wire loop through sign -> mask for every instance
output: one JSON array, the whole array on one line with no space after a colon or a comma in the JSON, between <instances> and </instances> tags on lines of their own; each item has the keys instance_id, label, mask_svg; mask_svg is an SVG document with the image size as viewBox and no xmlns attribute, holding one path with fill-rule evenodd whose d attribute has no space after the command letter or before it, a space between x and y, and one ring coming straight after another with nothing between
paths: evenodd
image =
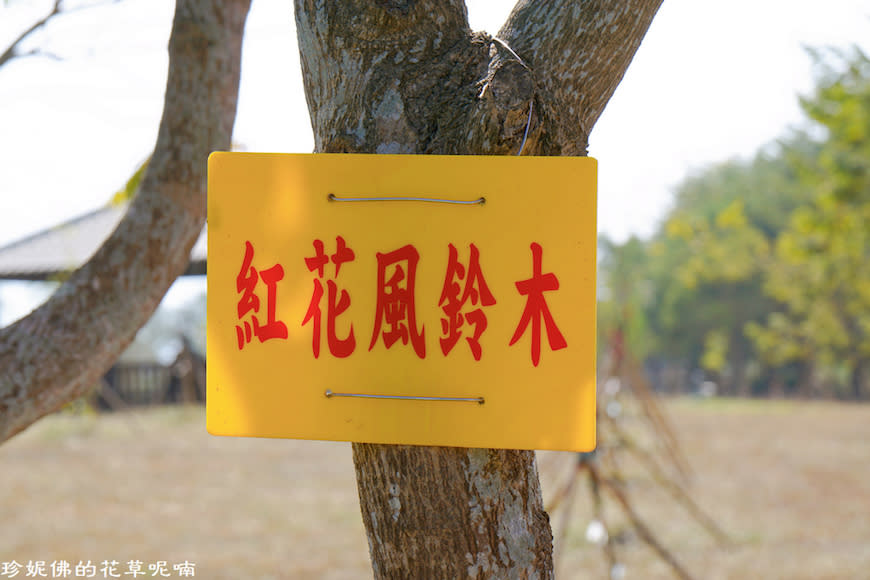
<instances>
[{"instance_id":1,"label":"wire loop through sign","mask_svg":"<svg viewBox=\"0 0 870 580\"><path fill-rule=\"evenodd\" d=\"M482 205L486 203L486 198L482 197L472 200L459 200L439 198L434 198L414 196L404 197L399 196L383 197L340 197L330 192L326 198L332 202L365 202L388 201L403 201L420 202L441 203L461 205Z\"/></svg>"},{"instance_id":2,"label":"wire loop through sign","mask_svg":"<svg viewBox=\"0 0 870 580\"><path fill-rule=\"evenodd\" d=\"M482 405L486 400L482 397L447 397L425 396L391 395L362 394L356 393L338 393L331 390L326 390L324 394L327 398L338 397L360 398L379 399L410 400L423 401L438 401L461 402L474 402Z\"/></svg>"}]
</instances>

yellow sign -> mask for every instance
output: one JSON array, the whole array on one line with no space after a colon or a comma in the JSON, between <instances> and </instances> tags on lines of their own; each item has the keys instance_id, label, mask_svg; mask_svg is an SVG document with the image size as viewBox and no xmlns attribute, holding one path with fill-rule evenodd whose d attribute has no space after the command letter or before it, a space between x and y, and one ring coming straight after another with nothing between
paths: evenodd
<instances>
[{"instance_id":1,"label":"yellow sign","mask_svg":"<svg viewBox=\"0 0 870 580\"><path fill-rule=\"evenodd\" d=\"M595 447L596 161L588 158L315 154L311 155L214 153L208 161L208 358L207 425L211 434L454 446L587 451Z\"/></svg>"}]
</instances>

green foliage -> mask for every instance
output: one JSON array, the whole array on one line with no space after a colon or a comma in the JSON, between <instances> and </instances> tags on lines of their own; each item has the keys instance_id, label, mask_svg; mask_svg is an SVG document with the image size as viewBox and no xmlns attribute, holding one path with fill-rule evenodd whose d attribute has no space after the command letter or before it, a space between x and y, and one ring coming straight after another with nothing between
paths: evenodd
<instances>
[{"instance_id":1,"label":"green foliage","mask_svg":"<svg viewBox=\"0 0 870 580\"><path fill-rule=\"evenodd\" d=\"M624 342L626 347L638 357L646 356L649 344L648 331L644 314L649 294L649 284L644 278L644 271L647 260L647 250L640 239L633 237L621 245L604 238L599 241L599 288L598 321L599 345L606 348L618 335Z\"/></svg>"},{"instance_id":2,"label":"green foliage","mask_svg":"<svg viewBox=\"0 0 870 580\"><path fill-rule=\"evenodd\" d=\"M851 56L835 54L839 69L819 55L820 80L815 94L802 100L803 109L822 131L817 160L809 166L800 167L802 179L820 194L813 202L793 212L788 228L777 239L774 260L768 272L764 289L784 306L782 311L770 315L765 325L753 326L750 331L762 356L771 363L805 360L830 367L843 367L856 374L870 358L870 253L868 245L870 222L870 60L857 49ZM852 386L860 392L861 384Z\"/></svg>"},{"instance_id":3,"label":"green foliage","mask_svg":"<svg viewBox=\"0 0 870 580\"><path fill-rule=\"evenodd\" d=\"M686 288L694 289L701 283L733 283L747 279L758 271L768 253L768 243L763 233L749 222L745 214L743 201L738 199L733 201L714 216L712 220L696 219L691 223L689 218L677 215L666 224L667 235L685 244L686 256L684 263L678 268L676 275Z\"/></svg>"},{"instance_id":4,"label":"green foliage","mask_svg":"<svg viewBox=\"0 0 870 580\"><path fill-rule=\"evenodd\" d=\"M135 195L138 190L141 180L150 161L150 155L136 170L126 183L123 188L117 191L113 196L110 202L111 205L116 205L124 203L131 200Z\"/></svg>"},{"instance_id":5,"label":"green foliage","mask_svg":"<svg viewBox=\"0 0 870 580\"><path fill-rule=\"evenodd\" d=\"M640 354L707 369L725 381L732 391L746 392L748 368L759 368L759 380L777 374L784 380L823 379L841 393L846 385L857 395L870 372L870 179L870 59L858 50L848 53L816 53L818 76L816 91L800 101L811 124L803 131L795 131L748 161L732 160L712 166L687 178L676 191L674 207L657 234L649 241L632 240L621 246L605 243L599 272L604 291L600 312L601 324L613 326L615 320L633 318L641 331L634 332L634 342L642 342Z\"/></svg>"},{"instance_id":6,"label":"green foliage","mask_svg":"<svg viewBox=\"0 0 870 580\"><path fill-rule=\"evenodd\" d=\"M762 290L762 275L770 257L772 240L785 221L780 215L798 206L807 196L807 192L793 184L782 160L766 152L747 162L732 160L690 177L678 188L675 206L659 233L650 243L653 260L649 266L654 278L654 296L648 313L657 341L656 355L683 361L691 368L700 367L715 372L732 392L747 389L745 353L753 349L743 329L748 322L759 320L771 309L771 301ZM766 199L759 191L773 192Z\"/></svg>"},{"instance_id":7,"label":"green foliage","mask_svg":"<svg viewBox=\"0 0 870 580\"><path fill-rule=\"evenodd\" d=\"M702 368L718 373L721 373L725 368L727 360L729 336L722 330L711 330L705 338L704 351L700 360Z\"/></svg>"}]
</instances>

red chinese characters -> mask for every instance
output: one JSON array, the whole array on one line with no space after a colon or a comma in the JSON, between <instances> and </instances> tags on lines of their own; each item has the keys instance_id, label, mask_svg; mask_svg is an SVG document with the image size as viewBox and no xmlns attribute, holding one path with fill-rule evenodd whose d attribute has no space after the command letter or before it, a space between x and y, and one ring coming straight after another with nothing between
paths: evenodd
<instances>
[{"instance_id":1,"label":"red chinese characters","mask_svg":"<svg viewBox=\"0 0 870 580\"><path fill-rule=\"evenodd\" d=\"M415 352L421 358L425 358L425 347L424 328L417 326L415 296L416 271L419 258L419 254L415 247L409 244L386 254L377 252L378 269L375 324L369 348L370 352L381 337L387 350L400 339L405 346L410 341ZM391 270L391 274L388 279L387 273ZM385 322L387 327L382 331Z\"/></svg>"},{"instance_id":2,"label":"red chinese characters","mask_svg":"<svg viewBox=\"0 0 870 580\"><path fill-rule=\"evenodd\" d=\"M324 243L318 239L313 242L315 255L304 259L309 272L318 272L313 282L314 286L312 297L302 323L303 327L311 321L313 327L312 336L312 348L315 359L319 357L321 345L321 325L322 315L320 304L324 293L323 280L325 268L330 261L335 265L334 278L338 278L342 263L354 261L356 255L341 236L336 236L336 252L328 256L324 253ZM354 351L356 344L352 323L346 338L338 338L336 330L336 319L350 307L350 296L345 289L339 290L335 280L329 278L326 282L327 292L327 344L330 352L333 356L341 358L347 357Z\"/></svg>"},{"instance_id":3,"label":"red chinese characters","mask_svg":"<svg viewBox=\"0 0 870 580\"><path fill-rule=\"evenodd\" d=\"M325 324L325 340L329 353L335 358L345 358L354 353L356 346L354 323L367 313L350 313L351 296L348 290L340 287L338 281L343 265L356 260L356 255L342 236L335 236L335 252L328 255L323 240L313 239L313 255L304 258L305 267L312 275L312 294L300 325L311 329L311 347L314 358L320 358ZM389 252L376 252L377 278L374 319L368 351L372 351L380 341L388 351L398 342L405 346L409 345L420 359L426 358L425 328L418 318L416 295L417 273L421 255L413 244L408 244ZM449 242L447 264L437 305L441 312L439 345L442 353L447 358L464 337L474 361L481 361L483 353L481 339L489 325L485 310L498 304L484 276L478 247L470 242L467 262L461 261L457 247ZM261 341L288 338L288 328L276 315L278 284L285 276L281 263L259 272L254 266L254 245L247 240L242 265L236 279L238 323L235 330L240 351L256 336ZM532 273L530 278L514 282L517 292L527 300L507 346L513 346L526 334L530 334L531 360L535 368L540 364L543 333L551 351L567 348L567 342L552 314L544 293L559 290L560 284L555 272L543 272L543 247L537 243L531 243ZM423 316L430 315L436 304L426 304ZM261 281L266 290L258 293Z\"/></svg>"},{"instance_id":4,"label":"red chinese characters","mask_svg":"<svg viewBox=\"0 0 870 580\"><path fill-rule=\"evenodd\" d=\"M280 264L276 264L270 268L258 272L253 266L254 248L250 241L245 241L245 253L241 269L236 279L236 290L241 296L237 304L237 316L241 324L236 326L237 342L240 350L256 336L261 343L271 339L286 339L288 335L286 324L276 318L277 284L284 276L284 270ZM266 285L266 321L263 325L257 315L260 311L260 298L255 291L260 280ZM253 313L249 321L244 319L249 313Z\"/></svg>"},{"instance_id":5,"label":"red chinese characters","mask_svg":"<svg viewBox=\"0 0 870 580\"><path fill-rule=\"evenodd\" d=\"M486 283L480 266L478 249L472 242L467 270L459 261L457 248L452 244L447 245L449 252L447 269L439 303L445 317L441 318L441 326L443 335L440 339L441 350L446 357L462 336L462 325L467 322L474 327L473 336L466 336L466 340L475 360L481 360L482 350L479 339L487 327L487 319L482 308L494 305L496 301ZM463 314L463 310L469 301L471 307L478 307ZM459 283L464 279L464 287Z\"/></svg>"},{"instance_id":6,"label":"red chinese characters","mask_svg":"<svg viewBox=\"0 0 870 580\"><path fill-rule=\"evenodd\" d=\"M530 279L515 282L516 287L520 294L528 297L519 323L509 343L510 346L514 345L525 332L531 322L532 327L531 342L531 356L533 365L537 367L540 359L541 341L541 326L542 318L547 332L547 337L551 350L558 350L567 347L567 342L557 326L544 297L544 292L558 290L559 284L557 277L552 273L542 274L542 247L537 243L532 243L531 247L533 259L533 273Z\"/></svg>"}]
</instances>

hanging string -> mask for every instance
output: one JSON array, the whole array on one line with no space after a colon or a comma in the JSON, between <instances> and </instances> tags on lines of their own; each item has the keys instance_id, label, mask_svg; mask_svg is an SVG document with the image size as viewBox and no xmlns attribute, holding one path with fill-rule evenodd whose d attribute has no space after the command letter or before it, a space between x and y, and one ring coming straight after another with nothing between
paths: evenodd
<instances>
[{"instance_id":1,"label":"hanging string","mask_svg":"<svg viewBox=\"0 0 870 580\"><path fill-rule=\"evenodd\" d=\"M531 70L523 60L505 41L497 37L493 37L493 41L497 42L513 56L520 65L531 74ZM530 101L529 111L526 125L520 148L516 155L521 155L527 140L532 118L534 97Z\"/></svg>"},{"instance_id":2,"label":"hanging string","mask_svg":"<svg viewBox=\"0 0 870 580\"><path fill-rule=\"evenodd\" d=\"M533 104L534 100L532 99L530 102L529 112L527 122L524 133L522 142L519 150L517 156L521 155L527 139L530 128L531 120L532 120Z\"/></svg>"}]
</instances>

